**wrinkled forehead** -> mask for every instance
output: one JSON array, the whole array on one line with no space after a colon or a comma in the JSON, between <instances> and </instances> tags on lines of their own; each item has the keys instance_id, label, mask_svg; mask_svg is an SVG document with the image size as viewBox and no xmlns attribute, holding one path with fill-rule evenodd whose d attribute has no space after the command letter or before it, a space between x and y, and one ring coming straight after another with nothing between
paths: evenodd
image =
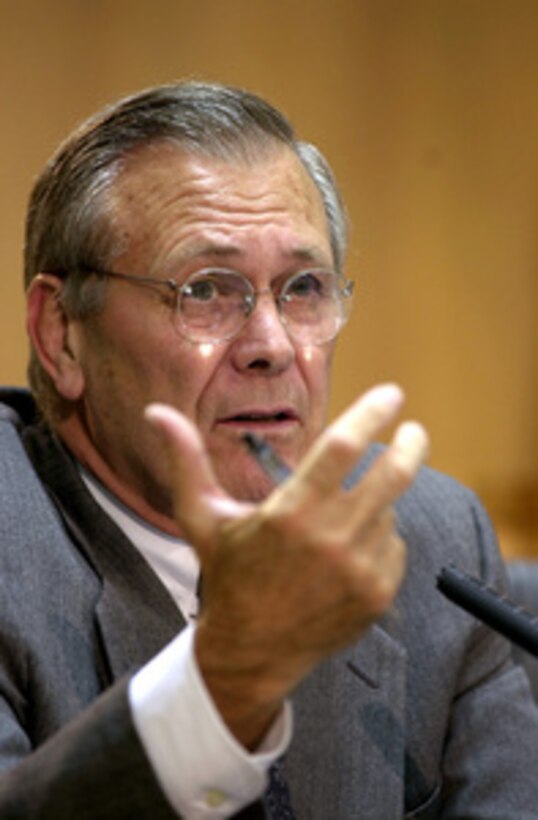
<instances>
[{"instance_id":1,"label":"wrinkled forehead","mask_svg":"<svg viewBox=\"0 0 538 820\"><path fill-rule=\"evenodd\" d=\"M171 143L159 143L138 150L129 156L114 184L112 194L112 212L116 230L121 237L121 246L125 252L144 254L149 251L153 257L165 258L176 247L202 243L213 238L226 242L238 237L269 235L270 231L281 236L297 234L296 241L318 244L328 256L326 263L331 263L329 232L321 194L296 154L287 146L275 146L265 150L255 157L227 159L189 152Z\"/></svg>"}]
</instances>

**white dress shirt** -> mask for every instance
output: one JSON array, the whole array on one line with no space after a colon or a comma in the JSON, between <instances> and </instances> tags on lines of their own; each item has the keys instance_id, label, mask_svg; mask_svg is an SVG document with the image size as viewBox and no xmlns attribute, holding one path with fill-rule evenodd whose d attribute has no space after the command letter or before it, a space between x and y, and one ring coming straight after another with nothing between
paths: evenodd
<instances>
[{"instance_id":1,"label":"white dress shirt","mask_svg":"<svg viewBox=\"0 0 538 820\"><path fill-rule=\"evenodd\" d=\"M290 742L292 731L292 711L288 702L255 754L248 753L229 732L214 705L198 669L194 651L195 620L198 609L196 590L199 566L195 551L182 540L163 533L136 516L84 469L80 468L83 480L97 502L142 553L173 597L189 625L130 680L129 697L135 726L164 794L177 812L187 820L215 820L232 816L264 792L269 766L283 754Z\"/></svg>"}]
</instances>

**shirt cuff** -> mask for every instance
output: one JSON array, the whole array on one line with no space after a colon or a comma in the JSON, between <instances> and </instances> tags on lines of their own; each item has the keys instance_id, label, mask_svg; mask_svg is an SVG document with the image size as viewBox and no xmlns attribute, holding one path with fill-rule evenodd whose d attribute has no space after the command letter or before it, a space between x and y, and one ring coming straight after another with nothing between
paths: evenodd
<instances>
[{"instance_id":1,"label":"shirt cuff","mask_svg":"<svg viewBox=\"0 0 538 820\"><path fill-rule=\"evenodd\" d=\"M236 741L223 722L206 688L195 659L194 648L195 625L189 625L169 644L131 679L129 686L129 699L135 726L163 792L175 810L187 820L214 820L230 817L261 796L266 788L268 768L287 750L292 734L292 708L287 701L256 753L250 753Z\"/></svg>"}]
</instances>

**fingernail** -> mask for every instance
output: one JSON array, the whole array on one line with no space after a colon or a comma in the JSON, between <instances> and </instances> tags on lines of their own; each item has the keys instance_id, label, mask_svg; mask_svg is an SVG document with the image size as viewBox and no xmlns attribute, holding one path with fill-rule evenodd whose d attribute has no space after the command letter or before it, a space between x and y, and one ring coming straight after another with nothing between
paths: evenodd
<instances>
[{"instance_id":1,"label":"fingernail","mask_svg":"<svg viewBox=\"0 0 538 820\"><path fill-rule=\"evenodd\" d=\"M410 421L402 424L397 431L394 442L397 450L402 456L405 462L415 468L424 462L428 456L429 452L429 440L428 435L424 427L417 422Z\"/></svg>"},{"instance_id":2,"label":"fingernail","mask_svg":"<svg viewBox=\"0 0 538 820\"><path fill-rule=\"evenodd\" d=\"M388 383L372 388L370 395L371 399L377 404L381 404L388 407L396 407L402 404L404 400L404 393L401 387L394 383Z\"/></svg>"}]
</instances>

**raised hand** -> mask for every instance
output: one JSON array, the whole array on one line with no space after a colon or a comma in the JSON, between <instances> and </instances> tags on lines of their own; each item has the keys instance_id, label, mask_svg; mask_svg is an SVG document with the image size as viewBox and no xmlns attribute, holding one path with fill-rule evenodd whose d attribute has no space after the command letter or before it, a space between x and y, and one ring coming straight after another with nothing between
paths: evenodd
<instances>
[{"instance_id":1,"label":"raised hand","mask_svg":"<svg viewBox=\"0 0 538 820\"><path fill-rule=\"evenodd\" d=\"M397 593L405 568L405 546L396 532L392 503L410 486L427 452L427 437L420 424L401 423L389 444L353 489L342 488L343 480L381 430L394 420L404 400L398 387L387 385L370 390L324 431L291 477L258 506L233 500L217 482L200 435L192 423L173 409L155 404L148 409L148 418L163 433L170 459L176 514L180 527L199 555L204 581L204 604L197 629L196 650L199 667L216 705L232 732L246 747L255 744L267 728L287 694L328 654L357 639L388 609Z\"/></svg>"}]
</instances>

